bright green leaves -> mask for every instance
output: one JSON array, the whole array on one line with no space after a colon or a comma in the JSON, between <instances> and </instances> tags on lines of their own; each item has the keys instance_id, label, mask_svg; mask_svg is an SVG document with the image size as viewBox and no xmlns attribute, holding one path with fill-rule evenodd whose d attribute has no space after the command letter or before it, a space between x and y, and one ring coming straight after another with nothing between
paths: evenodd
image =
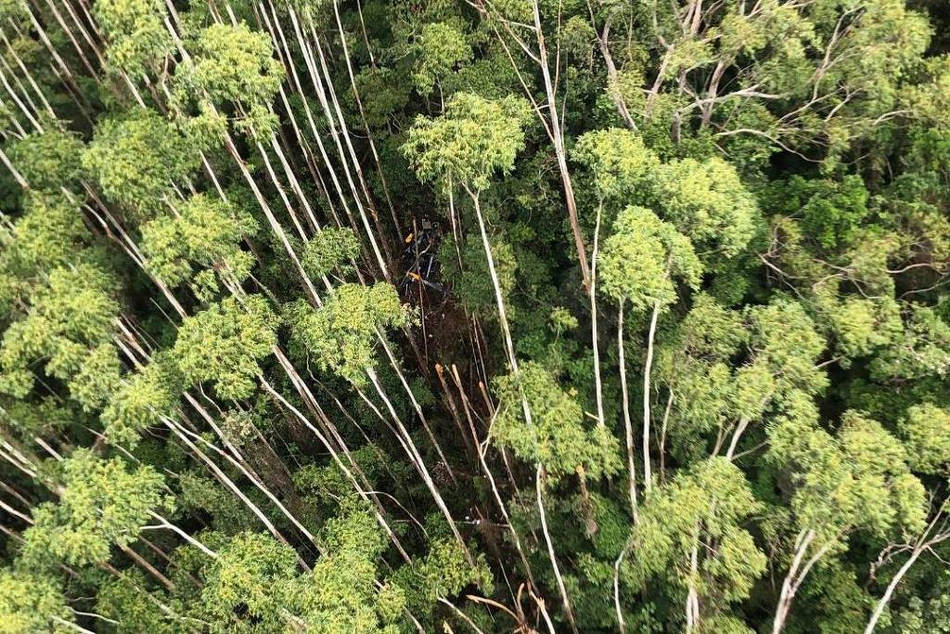
<instances>
[{"instance_id":1,"label":"bright green leaves","mask_svg":"<svg viewBox=\"0 0 950 634\"><path fill-rule=\"evenodd\" d=\"M852 411L843 415L843 423L838 435L841 449L853 474L853 482L849 494L856 505L862 522L871 530L882 536L888 531L898 527L910 534L916 534L923 530L925 524L927 497L922 483L910 474L908 464L909 456L901 443L877 422Z\"/></svg>"},{"instance_id":2,"label":"bright green leaves","mask_svg":"<svg viewBox=\"0 0 950 634\"><path fill-rule=\"evenodd\" d=\"M38 189L58 193L61 187L71 188L81 176L80 156L84 147L81 139L50 121L45 123L45 132L30 134L14 142L9 151L9 157L20 173L26 180L32 190Z\"/></svg>"},{"instance_id":3,"label":"bright green leaves","mask_svg":"<svg viewBox=\"0 0 950 634\"><path fill-rule=\"evenodd\" d=\"M284 67L274 58L271 41L267 33L252 31L245 23L237 25L213 24L200 32L190 47L192 57L184 62L175 74L177 99L189 98L197 102L207 101L218 107L233 104L241 110L237 125L266 138L276 127L279 122L271 109L271 103L284 77Z\"/></svg>"},{"instance_id":4,"label":"bright green leaves","mask_svg":"<svg viewBox=\"0 0 950 634\"><path fill-rule=\"evenodd\" d=\"M825 341L816 331L814 323L799 303L789 300L778 300L766 305L749 308L751 331L750 347L754 354L757 363L761 363L775 377L777 390L785 392L795 389L814 394L827 385L825 374L816 366L816 361L825 348Z\"/></svg>"},{"instance_id":5,"label":"bright green leaves","mask_svg":"<svg viewBox=\"0 0 950 634\"><path fill-rule=\"evenodd\" d=\"M241 103L251 107L268 105L278 89L283 77L282 65L272 57L273 52L270 39L265 33L251 31L245 24L234 26L222 24L213 24L200 33L193 47L194 65L184 70L188 81L198 89L205 91L213 103L228 102Z\"/></svg>"},{"instance_id":6,"label":"bright green leaves","mask_svg":"<svg viewBox=\"0 0 950 634\"><path fill-rule=\"evenodd\" d=\"M299 590L296 594L299 614L317 631L329 634L370 634L395 631L395 623L402 623L405 600L402 590L392 585L384 585L377 591L376 584L378 560L385 549L385 537L371 512L360 503L350 499L341 504L341 513L328 521L321 532L319 539L325 554L317 561L312 572L299 579Z\"/></svg>"},{"instance_id":7,"label":"bright green leaves","mask_svg":"<svg viewBox=\"0 0 950 634\"><path fill-rule=\"evenodd\" d=\"M442 80L456 70L459 65L469 61L472 56L472 50L463 33L449 23L426 23L413 46L416 59L413 69L412 78L418 93L425 95L429 95Z\"/></svg>"},{"instance_id":8,"label":"bright green leaves","mask_svg":"<svg viewBox=\"0 0 950 634\"><path fill-rule=\"evenodd\" d=\"M176 634L181 631L181 623L161 610L165 606L161 601L161 595L153 596L146 588L146 582L143 573L134 569L125 571L119 576L101 586L96 598L95 610L98 614L119 622L115 627L116 634L138 634L144 632L151 634Z\"/></svg>"},{"instance_id":9,"label":"bright green leaves","mask_svg":"<svg viewBox=\"0 0 950 634\"><path fill-rule=\"evenodd\" d=\"M892 378L915 379L930 376L944 377L950 369L950 326L933 308L919 304L911 304L906 307L904 318L904 332L892 344L880 351L870 366L872 376L880 380Z\"/></svg>"},{"instance_id":10,"label":"bright green leaves","mask_svg":"<svg viewBox=\"0 0 950 634\"><path fill-rule=\"evenodd\" d=\"M202 610L213 623L212 632L271 632L284 630L289 614L285 606L288 585L297 575L296 555L291 547L281 544L268 535L253 533L242 533L230 540L205 573L205 584L201 594Z\"/></svg>"},{"instance_id":11,"label":"bright green leaves","mask_svg":"<svg viewBox=\"0 0 950 634\"><path fill-rule=\"evenodd\" d=\"M473 94L464 92L455 94L446 105L445 115L432 119L418 117L409 132L409 137L402 150L412 164L420 180L436 182L442 190L461 185L475 191L486 190L495 171L506 173L511 171L516 155L524 146L524 128L528 119L527 103L511 96L499 101L488 100Z\"/></svg>"},{"instance_id":12,"label":"bright green leaves","mask_svg":"<svg viewBox=\"0 0 950 634\"><path fill-rule=\"evenodd\" d=\"M541 363L529 362L522 365L518 375L511 374L496 378L494 387L500 403L498 415L491 429L492 437L501 445L512 450L519 458L530 463L541 463L552 477L573 474L580 466L592 480L615 473L620 468L618 443L604 426L585 425L585 413L574 394L564 391L555 377ZM522 391L531 409L533 425L529 425L524 418L521 402Z\"/></svg>"},{"instance_id":13,"label":"bright green leaves","mask_svg":"<svg viewBox=\"0 0 950 634\"><path fill-rule=\"evenodd\" d=\"M850 359L868 355L877 349L899 339L903 331L899 304L891 298L868 298L849 296L839 298L836 293L828 293L819 297L818 303L823 315L829 322L835 336L837 350Z\"/></svg>"},{"instance_id":14,"label":"bright green leaves","mask_svg":"<svg viewBox=\"0 0 950 634\"><path fill-rule=\"evenodd\" d=\"M851 528L862 528L881 538L905 532L913 534L922 529L925 516L926 493L922 485L910 472L906 450L880 424L855 412L846 413L837 438L817 426L817 412L811 407L792 409L770 431L770 456L787 469L795 487L791 505L800 527L814 530L821 541L835 543Z\"/></svg>"},{"instance_id":15,"label":"bright green leaves","mask_svg":"<svg viewBox=\"0 0 950 634\"><path fill-rule=\"evenodd\" d=\"M172 38L164 23L166 12L165 6L162 0L98 0L94 5L95 16L109 42L106 51L109 63L119 70L128 73L134 77L156 70L164 59L173 49Z\"/></svg>"},{"instance_id":16,"label":"bright green leaves","mask_svg":"<svg viewBox=\"0 0 950 634\"><path fill-rule=\"evenodd\" d=\"M636 310L652 309L654 305L667 306L676 300L676 291L672 280L674 276L683 280L691 287L698 288L702 267L688 239L676 231L672 225L662 221L650 210L638 207L628 207L620 213L615 223L613 234L606 239L599 257L601 283L603 292L619 301L629 300Z\"/></svg>"},{"instance_id":17,"label":"bright green leaves","mask_svg":"<svg viewBox=\"0 0 950 634\"><path fill-rule=\"evenodd\" d=\"M758 213L758 208L754 198L743 185L734 167L717 156L700 162L694 159L685 159L664 165L657 173L657 181L654 192L656 208L662 210L661 216L690 238L700 249L719 252L725 257L732 257L740 253L754 235Z\"/></svg>"},{"instance_id":18,"label":"bright green leaves","mask_svg":"<svg viewBox=\"0 0 950 634\"><path fill-rule=\"evenodd\" d=\"M11 280L15 279L15 285L10 287L9 293L21 292L28 293L31 280L50 270L66 264L73 259L90 235L83 222L80 208L60 194L31 191L23 200L24 213L5 235L0 228L0 243L4 248L0 256L0 270L11 275Z\"/></svg>"},{"instance_id":19,"label":"bright green leaves","mask_svg":"<svg viewBox=\"0 0 950 634\"><path fill-rule=\"evenodd\" d=\"M262 297L251 295L238 300L232 296L183 321L173 351L178 366L187 384L192 385L205 382L211 382L217 395L225 400L247 398L253 393L257 377L261 371L257 361L269 355L276 342L277 318Z\"/></svg>"},{"instance_id":20,"label":"bright green leaves","mask_svg":"<svg viewBox=\"0 0 950 634\"><path fill-rule=\"evenodd\" d=\"M394 579L394 585L404 588L409 608L418 613L430 610L440 597L451 597L457 595L468 586L477 586L483 593L491 594L493 588L492 575L483 556L479 556L474 569L468 562L460 544L454 539L445 538L432 541L428 552L422 560L399 570Z\"/></svg>"},{"instance_id":21,"label":"bright green leaves","mask_svg":"<svg viewBox=\"0 0 950 634\"><path fill-rule=\"evenodd\" d=\"M46 632L69 632L68 623L72 621L72 613L68 606L60 588L49 579L22 572L16 572L6 569L0 569L0 631L4 634L38 634Z\"/></svg>"},{"instance_id":22,"label":"bright green leaves","mask_svg":"<svg viewBox=\"0 0 950 634\"><path fill-rule=\"evenodd\" d=\"M0 390L19 397L25 396L32 387L34 378L29 366L36 361L45 360L47 374L65 381L76 399L87 411L99 407L119 380L119 366L115 350L110 343L119 306L112 297L114 282L98 268L86 263L72 268L59 268L50 273L47 285L32 293L30 309L24 318L11 324L4 334L0 350Z\"/></svg>"},{"instance_id":23,"label":"bright green leaves","mask_svg":"<svg viewBox=\"0 0 950 634\"><path fill-rule=\"evenodd\" d=\"M707 256L713 253L730 259L742 252L755 233L760 212L754 197L743 185L735 168L716 156L702 161L690 158L663 163L652 150L646 147L638 134L628 130L610 129L587 133L580 138L574 150L574 157L588 168L599 201L615 208L634 204L651 208L664 221L672 224L676 230L685 235Z\"/></svg>"},{"instance_id":24,"label":"bright green leaves","mask_svg":"<svg viewBox=\"0 0 950 634\"><path fill-rule=\"evenodd\" d=\"M94 176L106 197L122 206L128 216L136 222L153 217L163 210L165 198L173 193L173 184L188 177L198 167L199 159L184 136L172 125L150 110L136 109L121 118L105 120L96 127L94 139L82 157L83 166Z\"/></svg>"},{"instance_id":25,"label":"bright green leaves","mask_svg":"<svg viewBox=\"0 0 950 634\"><path fill-rule=\"evenodd\" d=\"M766 557L758 550L750 533L741 526L743 522L761 510L740 470L725 458L711 458L676 476L670 483L660 486L646 499L639 513L640 519L632 534L636 555L625 568L628 582L636 589L641 589L652 578L666 579L683 591L692 584L709 610L723 609L725 604L743 600L748 596L753 584L766 570ZM695 550L696 564L691 563Z\"/></svg>"},{"instance_id":26,"label":"bright green leaves","mask_svg":"<svg viewBox=\"0 0 950 634\"><path fill-rule=\"evenodd\" d=\"M828 385L825 373L815 365L825 349L825 341L801 305L790 300L779 300L763 306L754 306L744 310L731 310L720 305L708 294L700 294L674 334L660 348L657 365L661 381L673 394L669 423L673 431L670 435L671 447L679 459L692 459L700 450L697 437L714 430L720 436L740 427L736 442L750 424L760 422L772 411L789 407L789 401L809 399Z\"/></svg>"},{"instance_id":27,"label":"bright green leaves","mask_svg":"<svg viewBox=\"0 0 950 634\"><path fill-rule=\"evenodd\" d=\"M35 508L33 515L34 525L24 532L24 560L47 565L50 557L75 566L108 561L112 544L125 546L134 541L142 526L147 524L151 512L170 504L163 494L163 478L150 467L142 466L130 471L121 459L100 459L87 450L79 450L62 463L62 486L58 503L44 503Z\"/></svg>"},{"instance_id":28,"label":"bright green leaves","mask_svg":"<svg viewBox=\"0 0 950 634\"><path fill-rule=\"evenodd\" d=\"M642 189L648 187L660 165L658 157L646 147L638 134L626 129L611 128L587 133L580 137L573 151L574 158L589 169L599 197L603 200L609 200L624 204L642 195Z\"/></svg>"},{"instance_id":29,"label":"bright green leaves","mask_svg":"<svg viewBox=\"0 0 950 634\"><path fill-rule=\"evenodd\" d=\"M148 365L132 374L125 375L123 384L111 395L100 417L103 424L105 433L111 442L133 447L137 444L140 432L148 427L159 424L161 415L170 415L177 401L181 386L181 379L174 364L159 354Z\"/></svg>"},{"instance_id":30,"label":"bright green leaves","mask_svg":"<svg viewBox=\"0 0 950 634\"><path fill-rule=\"evenodd\" d=\"M219 557L206 567L200 617L214 623L211 632L268 632L305 630L331 634L373 634L377 632L396 633L402 622L407 593L412 597L416 587L409 582L423 575L426 582L441 572L436 586L420 584L416 615L428 611L443 592L456 592L480 579L468 569L468 574L457 572L458 560L450 556L441 556L446 549L433 549L423 562L399 571L395 581L377 588L378 565L385 546L384 536L370 511L354 500L348 499L342 503L340 514L328 520L318 537L322 553L310 572L299 575L295 550L266 535L246 532L238 534L219 550ZM461 567L468 568L462 556ZM424 590L433 590L435 597Z\"/></svg>"},{"instance_id":31,"label":"bright green leaves","mask_svg":"<svg viewBox=\"0 0 950 634\"><path fill-rule=\"evenodd\" d=\"M374 353L378 335L385 328L402 326L408 323L409 315L406 308L400 303L399 296L391 285L382 282L369 286L348 283L338 286L321 307L315 309L300 302L288 308L287 319L291 325L293 341L305 350L309 357L322 371L335 373L358 386L366 383L366 369L375 367Z\"/></svg>"},{"instance_id":32,"label":"bright green leaves","mask_svg":"<svg viewBox=\"0 0 950 634\"><path fill-rule=\"evenodd\" d=\"M147 257L146 268L168 285L175 286L194 278L194 264L211 269L233 287L239 286L249 274L255 262L253 255L241 249L240 243L245 236L253 235L259 229L256 221L245 211L227 202L198 193L180 206L176 217L164 217L153 220L142 227L142 250ZM218 289L198 288L196 292L200 298L207 299Z\"/></svg>"},{"instance_id":33,"label":"bright green leaves","mask_svg":"<svg viewBox=\"0 0 950 634\"><path fill-rule=\"evenodd\" d=\"M944 408L940 408L930 403L923 403L909 408L905 418L899 422L899 434L904 438L910 463L914 470L922 473L944 474L950 464L950 411Z\"/></svg>"},{"instance_id":34,"label":"bright green leaves","mask_svg":"<svg viewBox=\"0 0 950 634\"><path fill-rule=\"evenodd\" d=\"M337 267L344 266L346 262L358 258L360 253L360 245L358 236L351 229L341 228L325 228L311 238L304 247L301 263L306 273L314 279L318 279L329 274Z\"/></svg>"}]
</instances>

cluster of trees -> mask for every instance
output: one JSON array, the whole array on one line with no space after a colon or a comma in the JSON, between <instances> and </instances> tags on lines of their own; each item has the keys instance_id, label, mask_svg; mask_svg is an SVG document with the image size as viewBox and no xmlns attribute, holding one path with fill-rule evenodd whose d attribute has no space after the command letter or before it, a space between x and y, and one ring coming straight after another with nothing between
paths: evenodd
<instances>
[{"instance_id":1,"label":"cluster of trees","mask_svg":"<svg viewBox=\"0 0 950 634\"><path fill-rule=\"evenodd\" d=\"M0 633L493 632L888 633L950 632L950 300L950 11L938 0L2 0L0 9ZM441 227L428 235L430 280L407 275L405 252L421 224Z\"/></svg>"}]
</instances>

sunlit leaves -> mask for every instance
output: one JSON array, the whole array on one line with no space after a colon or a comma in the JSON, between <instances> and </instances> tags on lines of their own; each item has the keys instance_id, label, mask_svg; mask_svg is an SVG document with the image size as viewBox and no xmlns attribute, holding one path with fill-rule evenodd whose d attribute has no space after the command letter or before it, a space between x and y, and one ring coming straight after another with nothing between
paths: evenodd
<instances>
[{"instance_id":1,"label":"sunlit leaves","mask_svg":"<svg viewBox=\"0 0 950 634\"><path fill-rule=\"evenodd\" d=\"M0 569L0 631L4 634L34 634L48 632L69 632L68 623L72 623L73 617L60 588L49 578L6 569Z\"/></svg>"},{"instance_id":2,"label":"sunlit leaves","mask_svg":"<svg viewBox=\"0 0 950 634\"><path fill-rule=\"evenodd\" d=\"M102 412L101 418L107 437L113 442L132 447L139 441L139 433L146 428L159 424L161 416L170 414L180 391L180 378L175 365L165 356L159 356L145 367L125 376L123 383L112 394Z\"/></svg>"},{"instance_id":3,"label":"sunlit leaves","mask_svg":"<svg viewBox=\"0 0 950 634\"><path fill-rule=\"evenodd\" d=\"M603 292L617 300L626 300L631 302L636 310L652 309L654 305L666 306L677 300L673 277L681 279L694 289L698 286L702 268L689 240L668 223L661 221L652 211L638 207L627 207L618 217L614 225L614 232L605 240L600 256L600 275Z\"/></svg>"},{"instance_id":4,"label":"sunlit leaves","mask_svg":"<svg viewBox=\"0 0 950 634\"><path fill-rule=\"evenodd\" d=\"M217 23L209 26L198 33L191 46L191 56L175 73L178 100L208 101L216 106L240 107L237 124L259 136L267 136L277 127L277 120L271 109L271 103L284 77L284 67L274 58L270 37L263 32L253 31L244 23L234 25Z\"/></svg>"},{"instance_id":5,"label":"sunlit leaves","mask_svg":"<svg viewBox=\"0 0 950 634\"><path fill-rule=\"evenodd\" d=\"M107 55L109 62L119 70L129 73L134 76L143 74L157 67L166 55L170 53L173 47L171 35L166 28L163 20L167 12L163 0L99 0L94 5L95 15L109 41Z\"/></svg>"},{"instance_id":6,"label":"sunlit leaves","mask_svg":"<svg viewBox=\"0 0 950 634\"><path fill-rule=\"evenodd\" d=\"M230 297L209 306L206 310L185 319L179 330L174 349L175 360L186 382L193 385L210 381L219 397L226 399L248 398L253 392L257 377L261 372L258 361L270 354L276 339L277 318L262 297L250 295L240 300Z\"/></svg>"},{"instance_id":7,"label":"sunlit leaves","mask_svg":"<svg viewBox=\"0 0 950 634\"><path fill-rule=\"evenodd\" d=\"M616 128L585 133L578 141L574 149L574 158L590 169L598 195L602 199L610 199L622 203L643 195L642 189L648 186L660 164L658 157L645 146L640 136L628 130Z\"/></svg>"},{"instance_id":8,"label":"sunlit leaves","mask_svg":"<svg viewBox=\"0 0 950 634\"><path fill-rule=\"evenodd\" d=\"M639 589L653 577L664 578L683 589L689 584L695 585L701 597L712 599L709 610L723 609L718 602L731 603L747 597L755 581L766 570L766 557L757 549L751 534L742 527L742 522L760 509L741 471L724 458L712 458L678 475L669 483L658 488L645 502L640 512L640 520L632 534L637 555L629 565L628 582ZM691 563L695 548L697 561L695 567Z\"/></svg>"},{"instance_id":9,"label":"sunlit leaves","mask_svg":"<svg viewBox=\"0 0 950 634\"><path fill-rule=\"evenodd\" d=\"M413 80L418 91L422 94L429 94L443 78L454 71L458 65L471 60L472 51L463 34L455 27L447 23L431 23L425 25L413 47L416 57L413 73Z\"/></svg>"},{"instance_id":10,"label":"sunlit leaves","mask_svg":"<svg viewBox=\"0 0 950 634\"><path fill-rule=\"evenodd\" d=\"M98 407L118 378L118 363L115 350L109 345L119 307L113 297L114 281L101 270L91 265L80 265L72 268L59 268L49 274L48 284L33 293L29 311L22 319L11 324L4 334L0 349L0 389L21 397L26 395L33 383L33 375L29 368L34 361L45 360L47 374L68 381L75 381L76 396L87 409Z\"/></svg>"},{"instance_id":11,"label":"sunlit leaves","mask_svg":"<svg viewBox=\"0 0 950 634\"><path fill-rule=\"evenodd\" d=\"M923 403L909 408L904 419L899 423L899 432L906 442L909 461L914 470L924 473L944 473L950 464L950 411L936 406L930 403Z\"/></svg>"},{"instance_id":12,"label":"sunlit leaves","mask_svg":"<svg viewBox=\"0 0 950 634\"><path fill-rule=\"evenodd\" d=\"M65 264L75 257L83 242L90 237L78 205L59 193L44 193L40 191L31 191L23 200L24 212L7 235L0 238L0 243L6 243L0 257L0 267L24 281Z\"/></svg>"},{"instance_id":13,"label":"sunlit leaves","mask_svg":"<svg viewBox=\"0 0 950 634\"><path fill-rule=\"evenodd\" d=\"M605 427L595 425L587 421L583 409L572 392L567 392L559 385L556 377L538 362L522 364L519 375L510 374L496 378L494 387L500 402L500 410L490 432L500 445L510 449L521 459L530 463L540 462L553 478L571 474L580 466L592 480L615 473L619 467L619 447L616 440ZM522 411L521 392L529 404L532 414L532 424L527 424Z\"/></svg>"},{"instance_id":14,"label":"sunlit leaves","mask_svg":"<svg viewBox=\"0 0 950 634\"><path fill-rule=\"evenodd\" d=\"M61 187L71 188L81 175L80 157L84 146L78 136L63 129L55 122L47 121L44 133L33 133L13 143L9 151L10 159L33 190L39 189L59 193Z\"/></svg>"},{"instance_id":15,"label":"sunlit leaves","mask_svg":"<svg viewBox=\"0 0 950 634\"><path fill-rule=\"evenodd\" d=\"M232 285L241 283L250 273L255 261L252 255L241 248L242 239L255 233L258 227L256 221L244 210L228 202L198 194L179 206L177 216L157 218L142 226L142 249L147 258L146 267L168 285L175 286L191 279L196 271L194 265L210 268Z\"/></svg>"},{"instance_id":16,"label":"sunlit leaves","mask_svg":"<svg viewBox=\"0 0 950 634\"><path fill-rule=\"evenodd\" d=\"M703 250L710 250L721 253L725 257L732 257L740 253L754 235L759 212L754 198L743 185L734 166L717 157L704 160L685 159L666 164L658 171L655 192L657 209L662 210L662 217L673 224Z\"/></svg>"},{"instance_id":17,"label":"sunlit leaves","mask_svg":"<svg viewBox=\"0 0 950 634\"><path fill-rule=\"evenodd\" d=\"M901 444L878 423L855 412L847 413L837 438L816 425L817 411L796 411L783 418L770 432L770 455L789 470L795 489L791 504L799 526L814 530L821 540L834 543L855 527L863 528L881 537L908 532L912 534L923 527L926 497L924 487L910 472L907 455Z\"/></svg>"},{"instance_id":18,"label":"sunlit leaves","mask_svg":"<svg viewBox=\"0 0 950 634\"><path fill-rule=\"evenodd\" d=\"M378 331L407 324L408 314L393 287L385 282L372 285L346 284L339 285L320 307L316 309L299 303L289 307L287 319L291 325L294 340L321 370L335 373L359 386L366 383L366 369L375 367L375 350Z\"/></svg>"},{"instance_id":19,"label":"sunlit leaves","mask_svg":"<svg viewBox=\"0 0 950 634\"><path fill-rule=\"evenodd\" d=\"M343 228L325 228L314 236L306 245L301 259L301 263L304 269L314 280L329 274L337 267L341 266L346 269L349 261L359 257L360 249L359 238L352 230Z\"/></svg>"},{"instance_id":20,"label":"sunlit leaves","mask_svg":"<svg viewBox=\"0 0 950 634\"><path fill-rule=\"evenodd\" d=\"M63 462L63 485L59 492L59 502L45 503L34 509L33 517L35 524L24 533L25 544L23 558L40 563L49 563L49 557L75 565L103 562L109 559L112 544L127 545L135 539L142 526L148 523L151 511L159 510L168 504L163 491L163 479L152 467L140 466L130 471L121 459L102 459L85 450L80 450Z\"/></svg>"},{"instance_id":21,"label":"sunlit leaves","mask_svg":"<svg viewBox=\"0 0 950 634\"><path fill-rule=\"evenodd\" d=\"M445 114L435 119L417 118L402 149L413 165L420 180L436 182L443 189L452 186L465 186L476 191L486 189L493 174L509 172L513 168L515 157L525 144L523 128L528 118L527 104L520 99L509 97L499 101L488 100L470 93L457 93L446 105Z\"/></svg>"},{"instance_id":22,"label":"sunlit leaves","mask_svg":"<svg viewBox=\"0 0 950 634\"><path fill-rule=\"evenodd\" d=\"M283 630L291 613L285 608L288 598L288 585L297 575L296 555L291 547L281 544L268 535L247 532L237 535L222 549L205 574L205 583L201 593L203 611L213 623L213 632L262 632Z\"/></svg>"},{"instance_id":23,"label":"sunlit leaves","mask_svg":"<svg viewBox=\"0 0 950 634\"><path fill-rule=\"evenodd\" d=\"M93 140L82 157L83 166L93 175L107 198L121 205L133 221L140 221L154 216L165 208L164 198L173 193L173 184L189 176L199 164L199 158L178 130L151 110L135 109L121 118L105 120L97 126Z\"/></svg>"}]
</instances>

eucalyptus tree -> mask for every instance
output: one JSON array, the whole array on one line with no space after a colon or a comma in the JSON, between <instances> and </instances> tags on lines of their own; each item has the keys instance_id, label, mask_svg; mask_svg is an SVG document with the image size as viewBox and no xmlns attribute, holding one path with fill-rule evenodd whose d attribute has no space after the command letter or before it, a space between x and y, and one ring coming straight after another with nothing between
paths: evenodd
<instances>
[{"instance_id":1,"label":"eucalyptus tree","mask_svg":"<svg viewBox=\"0 0 950 634\"><path fill-rule=\"evenodd\" d=\"M400 631L745 631L920 632L943 627L950 593L944 563L950 554L942 481L948 472L950 226L947 13L933 2L562 3L533 0L179 3L156 0L37 1L0 5L0 544L0 630L21 632ZM401 292L403 226L424 218L452 230L433 257L431 294ZM626 368L631 354L643 359L643 440L635 444ZM622 416L628 473L616 438ZM547 612L558 596L564 622Z\"/></svg>"},{"instance_id":2,"label":"eucalyptus tree","mask_svg":"<svg viewBox=\"0 0 950 634\"><path fill-rule=\"evenodd\" d=\"M606 239L600 258L603 292L619 303L630 302L634 310L651 312L643 374L643 396L642 455L645 491L649 491L652 485L652 473L650 452L651 394L650 384L652 368L654 339L660 310L678 300L673 278L681 279L689 286L697 289L703 268L688 238L678 232L672 224L662 221L651 210L640 207L627 207L617 216L612 234ZM633 462L632 431L629 421L626 426L628 457L630 468L630 490L631 504L635 507L635 480L632 472ZM621 359L621 379L625 385L625 368Z\"/></svg>"}]
</instances>

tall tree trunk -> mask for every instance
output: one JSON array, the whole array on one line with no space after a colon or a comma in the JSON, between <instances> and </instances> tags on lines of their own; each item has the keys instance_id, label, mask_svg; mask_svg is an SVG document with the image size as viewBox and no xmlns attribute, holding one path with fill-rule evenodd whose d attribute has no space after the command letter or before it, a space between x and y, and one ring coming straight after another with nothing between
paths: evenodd
<instances>
[{"instance_id":1,"label":"tall tree trunk","mask_svg":"<svg viewBox=\"0 0 950 634\"><path fill-rule=\"evenodd\" d=\"M654 349L654 341L657 322L660 309L660 305L657 301L654 305L651 317L647 341L647 352L644 365L643 386L643 413L642 448L642 459L644 463L644 485L646 493L651 490L652 480L650 450L651 404L650 390L651 386L651 377Z\"/></svg>"}]
</instances>

